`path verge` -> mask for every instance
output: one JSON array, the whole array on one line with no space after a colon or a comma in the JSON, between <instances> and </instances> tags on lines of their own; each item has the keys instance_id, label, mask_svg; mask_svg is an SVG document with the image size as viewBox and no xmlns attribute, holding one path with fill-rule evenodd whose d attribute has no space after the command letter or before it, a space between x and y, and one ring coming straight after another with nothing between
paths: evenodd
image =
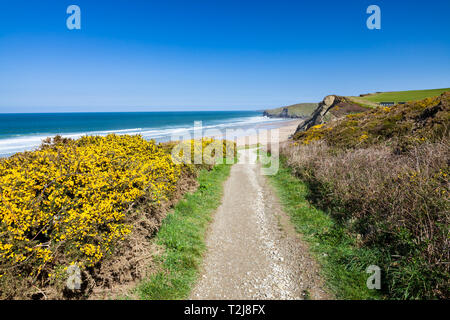
<instances>
[{"instance_id":1,"label":"path verge","mask_svg":"<svg viewBox=\"0 0 450 320\"><path fill-rule=\"evenodd\" d=\"M309 245L311 252L320 264L321 274L325 278L326 284L338 299L376 299L381 298L377 290L369 290L366 285L367 278L371 275L365 272L367 266L376 261L377 251L357 247L356 240L352 237L327 214L311 205L307 200L308 188L304 183L294 176L282 158L280 162L280 168L277 174L269 178L276 191L285 212L289 214L291 222Z\"/></svg>"},{"instance_id":2,"label":"path verge","mask_svg":"<svg viewBox=\"0 0 450 320\"><path fill-rule=\"evenodd\" d=\"M152 274L148 280L144 281L132 292L132 296L142 299L186 299L197 277L199 267L202 261L202 256L205 249L205 236L212 214L220 204L223 191L223 183L229 175L231 165L216 165L211 171L202 170L198 178L199 186L196 192L187 195L176 205L173 211L165 219L154 241L164 252L155 258L158 265L158 272Z\"/></svg>"},{"instance_id":3,"label":"path verge","mask_svg":"<svg viewBox=\"0 0 450 320\"><path fill-rule=\"evenodd\" d=\"M267 180L260 172L261 166L257 162L256 149L239 149L239 163L232 167L230 176L225 185L223 201L214 216L207 238L207 250L201 270L201 275L191 294L191 299L302 299L323 299L329 297L323 289L315 260L310 257L308 249L298 236L283 211Z\"/></svg>"}]
</instances>

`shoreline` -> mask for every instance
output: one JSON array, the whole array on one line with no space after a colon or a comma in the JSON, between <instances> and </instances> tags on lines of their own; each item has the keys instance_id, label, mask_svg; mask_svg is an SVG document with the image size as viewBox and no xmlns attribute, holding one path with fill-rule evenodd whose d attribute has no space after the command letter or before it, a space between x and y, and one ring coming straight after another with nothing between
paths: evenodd
<instances>
[{"instance_id":1,"label":"shoreline","mask_svg":"<svg viewBox=\"0 0 450 320\"><path fill-rule=\"evenodd\" d=\"M237 146L242 146L251 145L259 143L264 145L270 143L277 142L277 141L272 141L267 137L271 134L274 133L276 137L276 132L273 132L273 130L278 130L278 139L278 143L286 142L292 134L293 135L298 125L304 121L303 119L297 119L280 123L276 127L272 127L273 125L269 124L265 124L261 125L261 126L264 131L264 127L271 127L266 129L269 133L269 135L265 134L261 135L254 135L238 137L236 140Z\"/></svg>"},{"instance_id":2,"label":"shoreline","mask_svg":"<svg viewBox=\"0 0 450 320\"><path fill-rule=\"evenodd\" d=\"M299 119L291 119L283 121L274 119L274 121L271 121L256 123L253 126L249 125L244 127L238 126L231 126L228 128L221 128L220 131L223 131L222 135L210 135L206 134L202 137L214 137L217 139L226 139L226 130L242 130L241 132L246 135L236 136L231 139L239 146L258 144L276 143L276 141L272 141L266 137L271 133L262 134L262 131L272 132L274 130L278 130L278 143L286 141L292 135L299 124L305 120ZM42 136L18 137L15 139L30 139L34 140L29 147L24 145L23 141L18 141L19 145L13 146L10 141L5 140L5 141L0 140L0 145L5 143L9 144L4 151L17 149L17 152L8 152L0 153L0 158L7 158L17 153L35 150L42 142L44 135ZM67 135L63 135L63 137L78 138L82 136L82 134L71 134ZM163 139L162 143L170 141L180 141L184 139L168 140ZM48 137L53 137L53 135L49 135ZM187 129L189 132L191 129ZM138 131L137 134L141 134Z\"/></svg>"},{"instance_id":3,"label":"shoreline","mask_svg":"<svg viewBox=\"0 0 450 320\"><path fill-rule=\"evenodd\" d=\"M305 120L303 119L291 119L291 120L276 122L261 123L257 124L255 128L250 128L246 130L249 131L254 130L255 134L244 135L240 136L235 136L231 139L227 139L226 134L218 135L202 135L202 138L213 138L221 140L229 140L235 142L237 147L250 146L255 145L259 143L265 145L273 143L281 143L287 141L291 135L293 135L297 128L299 124ZM185 140L169 140L174 142L177 141L187 141ZM273 133L274 135L274 141L270 138ZM277 134L275 131L278 131L278 136Z\"/></svg>"}]
</instances>

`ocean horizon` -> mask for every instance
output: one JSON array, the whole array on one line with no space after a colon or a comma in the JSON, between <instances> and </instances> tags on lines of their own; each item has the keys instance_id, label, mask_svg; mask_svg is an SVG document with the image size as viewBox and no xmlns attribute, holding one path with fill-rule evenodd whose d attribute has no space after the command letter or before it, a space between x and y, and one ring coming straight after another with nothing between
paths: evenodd
<instances>
[{"instance_id":1,"label":"ocean horizon","mask_svg":"<svg viewBox=\"0 0 450 320\"><path fill-rule=\"evenodd\" d=\"M261 111L150 111L148 112L87 112L65 113L6 113L0 114L0 157L6 157L19 152L34 150L39 147L44 139L58 135L75 139L85 135L129 134L133 135L140 134L146 140L154 139L157 143L172 140L174 136L182 136L188 134L192 134L195 121L202 121L203 130L210 129L226 130L227 128L242 129L256 128L263 124L266 126L271 123L277 124L287 119L276 119L264 117Z\"/></svg>"}]
</instances>

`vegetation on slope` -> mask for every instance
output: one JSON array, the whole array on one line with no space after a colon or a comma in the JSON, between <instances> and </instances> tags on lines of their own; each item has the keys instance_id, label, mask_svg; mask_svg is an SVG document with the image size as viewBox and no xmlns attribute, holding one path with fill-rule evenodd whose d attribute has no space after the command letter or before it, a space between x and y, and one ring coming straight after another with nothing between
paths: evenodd
<instances>
[{"instance_id":1,"label":"vegetation on slope","mask_svg":"<svg viewBox=\"0 0 450 320\"><path fill-rule=\"evenodd\" d=\"M411 145L427 141L435 141L447 136L449 131L449 107L450 91L440 96L402 105L397 105L393 107L379 107L366 112L347 115L339 121L314 126L309 130L296 133L294 139L298 140L305 144L318 140L325 140L328 145L341 148L360 148L389 141L389 144L404 149Z\"/></svg>"},{"instance_id":2,"label":"vegetation on slope","mask_svg":"<svg viewBox=\"0 0 450 320\"><path fill-rule=\"evenodd\" d=\"M380 266L383 272L382 293L388 298L449 298L450 259L449 246L450 233L449 176L450 145L449 136L450 112L449 107L450 91L440 96L389 108L380 107L360 114L348 115L342 119L315 126L304 132L298 132L293 142L289 143L282 151L294 173L310 187L309 199L325 211L353 237L359 247L380 252L371 264Z\"/></svg>"},{"instance_id":3,"label":"vegetation on slope","mask_svg":"<svg viewBox=\"0 0 450 320\"><path fill-rule=\"evenodd\" d=\"M201 262L202 255L205 250L205 241L206 231L213 212L220 204L223 190L223 183L229 175L231 165L222 164L214 167L211 171L203 170L198 177L199 186L196 192L186 195L175 207L164 221L154 242L163 248L163 253L156 258L160 265L158 272L152 275L149 280L144 281L132 294L142 299L187 299L192 287L195 282Z\"/></svg>"},{"instance_id":4,"label":"vegetation on slope","mask_svg":"<svg viewBox=\"0 0 450 320\"><path fill-rule=\"evenodd\" d=\"M20 153L0 161L0 294L2 298L60 297L68 294L64 284L68 277L67 268L73 266L79 268L84 279L81 293L86 295L91 288L89 282L107 283L111 281L104 266L123 254L131 255L124 260L134 260L136 251L132 243L126 242L132 238L141 244L158 229L168 207L195 183L195 178L198 167L188 164L174 163L168 149L151 141L146 141L139 136L127 136L109 135L105 137L87 136L76 140L57 138L45 141L39 151ZM200 142L191 142L191 152L202 152L215 142L211 139L205 139ZM127 271L114 269L109 274L121 274ZM226 143L219 140L221 148L226 148ZM125 268L133 269L137 267L125 264Z\"/></svg>"},{"instance_id":5,"label":"vegetation on slope","mask_svg":"<svg viewBox=\"0 0 450 320\"><path fill-rule=\"evenodd\" d=\"M302 118L310 116L317 106L317 103L302 103L298 104L295 104L290 106L272 109L269 110L265 110L264 114L267 116L276 117L283 117Z\"/></svg>"}]
</instances>

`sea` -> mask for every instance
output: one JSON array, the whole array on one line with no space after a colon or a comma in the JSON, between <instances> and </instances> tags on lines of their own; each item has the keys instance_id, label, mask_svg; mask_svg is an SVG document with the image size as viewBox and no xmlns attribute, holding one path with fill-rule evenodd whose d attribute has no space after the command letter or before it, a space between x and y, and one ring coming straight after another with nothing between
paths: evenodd
<instances>
[{"instance_id":1,"label":"sea","mask_svg":"<svg viewBox=\"0 0 450 320\"><path fill-rule=\"evenodd\" d=\"M245 129L263 127L278 127L285 119L277 119L265 117L258 111L192 111L190 112L126 112L98 113L94 112L82 113L13 113L0 114L0 157L6 157L22 151L30 151L39 147L43 139L57 135L75 139L85 135L105 135L113 133L118 134L141 135L148 140L153 139L158 142L183 139L188 135L192 135L194 131L194 123L200 120L204 132L208 129L215 129L225 133L226 129Z\"/></svg>"}]
</instances>

